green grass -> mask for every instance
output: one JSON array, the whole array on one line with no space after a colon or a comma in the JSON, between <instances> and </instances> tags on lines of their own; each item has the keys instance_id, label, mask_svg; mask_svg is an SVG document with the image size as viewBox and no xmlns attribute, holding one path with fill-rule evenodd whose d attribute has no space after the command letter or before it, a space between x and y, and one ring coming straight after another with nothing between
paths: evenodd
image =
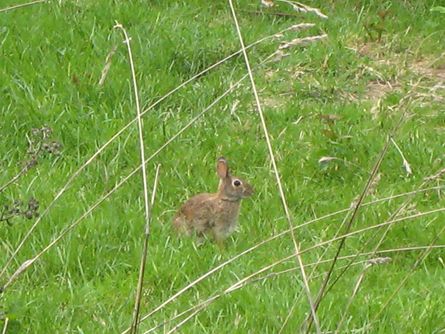
<instances>
[{"instance_id":1,"label":"green grass","mask_svg":"<svg viewBox=\"0 0 445 334\"><path fill-rule=\"evenodd\" d=\"M400 154L391 144L380 169L381 179L369 200L417 189L425 178L445 167L444 68L445 14L430 11L439 1L384 2L378 1L312 2L329 16L328 20L301 14L288 18L268 14L256 15L259 1L236 2L241 28L247 44L301 21L317 23L317 27L298 35L305 36L326 31L329 39L309 46L290 50L287 58L255 68L255 76L283 183L295 225L347 207L362 190L390 131L404 112L409 113L394 137L413 169L413 175L407 177ZM127 53L120 34L112 29L115 20L123 24L131 37L141 101L145 108L179 84L240 47L227 2L191 1L80 1L52 2L0 13L0 103L2 144L0 148L0 186L12 178L27 158L27 136L32 128L47 125L53 129L52 138L63 144L61 156L43 155L37 166L0 194L0 205L36 197L44 210L67 180L102 144L136 116ZM156 164L161 163L161 178L154 211L141 314L145 314L200 275L255 244L288 228L278 193L250 87L247 79L239 90L225 98L147 165L151 184ZM119 333L130 325L142 245L143 207L141 180L139 172L100 206L0 296L0 328L8 317L8 333ZM422 262L376 322L370 322L413 266L420 252L391 253L391 263L369 269L345 320L344 330L361 329L370 333L440 333L445 327L443 250L435 250ZM135 124L82 172L36 229L0 282L40 250L140 163L137 129ZM185 333L277 333L301 289L301 278L296 271L256 282L219 299L179 330ZM190 195L216 189L215 159L226 155L235 173L249 180L257 190L254 198L243 201L239 231L228 240L224 253L210 242L196 250L191 239L177 239L172 233L170 224L176 208ZM238 56L203 76L157 106L144 117L147 157L245 73L244 58ZM242 257L179 297L140 326L146 330L222 290L245 276L292 253L293 242L288 234ZM443 226L445 215L440 213L401 223L392 228L380 249L428 245ZM318 313L323 330L335 330L362 266L351 267L323 301ZM297 236L303 249L335 236L344 214L298 229ZM0 222L0 269L34 221L16 218L11 226ZM352 230L385 222L405 198L361 209ZM413 196L408 214L444 207L445 202L442 190ZM374 231L348 238L342 255L372 250L379 237L366 243ZM295 333L310 308L302 295L283 333ZM276 50L278 43L268 41L248 52L253 66ZM118 48L103 88L97 86L107 53L116 44ZM426 95L405 107L396 107L417 83L414 93ZM315 262L324 249L320 248L302 255L305 263ZM341 158L322 167L317 161L326 155ZM320 114L338 115L340 119L329 125ZM395 89L371 93L371 87L385 87L384 80ZM278 271L295 266L293 259L272 269ZM311 289L314 296L322 279L311 280ZM334 256L336 243L328 249L325 259ZM328 270L327 263L317 268L318 275ZM11 0L3 0L1 8L17 3ZM234 103L239 103L234 116L229 113ZM435 243L445 244L445 235L440 235ZM427 184L443 185L443 177ZM388 10L384 21L377 14L383 10ZM291 13L290 9L281 5L278 11ZM383 26L381 39L374 38ZM287 41L297 35L286 33Z\"/></svg>"}]
</instances>

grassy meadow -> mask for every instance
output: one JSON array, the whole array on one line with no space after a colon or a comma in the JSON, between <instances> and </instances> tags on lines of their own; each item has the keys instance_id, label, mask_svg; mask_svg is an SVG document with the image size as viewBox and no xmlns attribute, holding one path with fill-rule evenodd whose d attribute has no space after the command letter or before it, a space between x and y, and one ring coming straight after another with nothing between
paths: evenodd
<instances>
[{"instance_id":1,"label":"grassy meadow","mask_svg":"<svg viewBox=\"0 0 445 334\"><path fill-rule=\"evenodd\" d=\"M137 115L127 50L122 33L112 27L119 21L129 34L142 110L149 110L143 118L149 190L153 184L156 165L160 164L160 178L153 210L141 310L142 317L208 271L289 227L280 198L249 78L207 110L209 106L248 72L241 53L202 75L158 103L164 95L209 66L241 49L228 2L195 0L167 1L49 1L2 12L19 0L0 1L0 209L0 287L4 285L22 263L36 255L73 223L77 224L0 294L0 333L122 333L131 324L144 232L144 203L140 162L137 124L133 122L67 185L68 181L88 159ZM398 222L348 236L339 257L377 251L369 256L360 255L337 261L330 283L340 277L324 297L317 312L323 334L334 332L341 322L341 333L445 333L445 251L444 212L445 124L445 13L430 10L442 4L438 1L312 1L306 4L320 9L328 18L294 11L289 4L275 1L275 7L266 8L258 1L235 1L235 8L246 45L300 23L314 23L315 27L300 32L288 31L247 50L294 227L301 250L312 295L314 300L331 263L309 264L334 258L339 241L315 246L347 232L342 222L351 218L346 211L309 224L303 223L354 206L388 141L387 149L364 203L404 193L405 195L360 207L350 229L356 231L393 220ZM298 333L310 309L294 257L259 273L233 291L225 289L262 268L292 255L295 246L288 232L239 257L189 289L142 321L139 332L168 333ZM214 165L218 156L226 156L234 173L253 184L256 195L243 201L238 230L227 241L223 250L210 241L197 248L192 238L176 238L170 222L180 204L195 193L216 191L218 183ZM302 46L288 47L271 57L285 41L327 33L327 38ZM159 326L184 311L222 292L183 323L192 312ZM165 148L157 150L204 110L203 114ZM11 256L38 218L39 223L10 262ZM390 256L389 263L370 266L367 260ZM27 205L32 198L38 201L38 209ZM64 193L53 203L53 198L66 186ZM339 277L349 260L354 263ZM98 84L106 66L110 69ZM384 252L407 247L421 248ZM405 193L433 187L425 192Z\"/></svg>"}]
</instances>

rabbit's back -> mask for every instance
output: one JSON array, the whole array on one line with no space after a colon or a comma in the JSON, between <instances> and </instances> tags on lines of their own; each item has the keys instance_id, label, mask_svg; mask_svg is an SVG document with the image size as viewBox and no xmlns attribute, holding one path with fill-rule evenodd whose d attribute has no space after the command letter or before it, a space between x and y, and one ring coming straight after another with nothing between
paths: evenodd
<instances>
[{"instance_id":1,"label":"rabbit's back","mask_svg":"<svg viewBox=\"0 0 445 334\"><path fill-rule=\"evenodd\" d=\"M214 217L215 206L212 200L212 194L203 193L192 197L185 202L178 211L173 221L173 225L178 232L190 235L194 231L204 233L211 228L212 222L212 217Z\"/></svg>"},{"instance_id":2,"label":"rabbit's back","mask_svg":"<svg viewBox=\"0 0 445 334\"><path fill-rule=\"evenodd\" d=\"M237 225L237 219L240 205L239 201L231 202L220 198L215 194L209 194L205 193L194 196L184 203L177 213L173 221L173 225L178 232L190 235L194 233L199 235L206 234L212 234L215 239L222 240L228 237L235 229Z\"/></svg>"}]
</instances>

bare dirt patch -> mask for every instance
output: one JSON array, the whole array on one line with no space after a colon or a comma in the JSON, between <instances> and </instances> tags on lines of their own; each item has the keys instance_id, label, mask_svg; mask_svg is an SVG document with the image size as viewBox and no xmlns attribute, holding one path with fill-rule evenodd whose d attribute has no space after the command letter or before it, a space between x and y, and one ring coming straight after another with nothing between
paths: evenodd
<instances>
[{"instance_id":1,"label":"bare dirt patch","mask_svg":"<svg viewBox=\"0 0 445 334\"><path fill-rule=\"evenodd\" d=\"M422 60L414 63L410 66L411 70L416 73L422 76L428 77L429 78L435 80L445 81L445 64L443 64L439 66L434 67L431 61L426 60Z\"/></svg>"},{"instance_id":2,"label":"bare dirt patch","mask_svg":"<svg viewBox=\"0 0 445 334\"><path fill-rule=\"evenodd\" d=\"M399 85L397 84L392 84L388 82L372 81L370 81L367 86L365 95L367 99L373 100L377 100L385 96L387 93L391 92L396 89Z\"/></svg>"}]
</instances>

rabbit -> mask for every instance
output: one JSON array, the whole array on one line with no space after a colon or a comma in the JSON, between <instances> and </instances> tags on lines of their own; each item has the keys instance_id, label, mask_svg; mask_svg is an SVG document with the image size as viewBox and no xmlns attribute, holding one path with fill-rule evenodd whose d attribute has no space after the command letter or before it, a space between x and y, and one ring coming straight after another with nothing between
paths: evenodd
<instances>
[{"instance_id":1,"label":"rabbit","mask_svg":"<svg viewBox=\"0 0 445 334\"><path fill-rule=\"evenodd\" d=\"M216 170L220 180L217 193L202 193L194 196L187 200L178 211L173 220L173 228L180 234L190 235L196 234L198 238L198 243L201 244L207 235L211 236L221 248L225 239L234 232L237 226L237 221L240 208L240 203L243 198L250 197L254 192L253 187L245 181L237 177L230 175L226 158L222 157L217 160Z\"/></svg>"}]
</instances>

